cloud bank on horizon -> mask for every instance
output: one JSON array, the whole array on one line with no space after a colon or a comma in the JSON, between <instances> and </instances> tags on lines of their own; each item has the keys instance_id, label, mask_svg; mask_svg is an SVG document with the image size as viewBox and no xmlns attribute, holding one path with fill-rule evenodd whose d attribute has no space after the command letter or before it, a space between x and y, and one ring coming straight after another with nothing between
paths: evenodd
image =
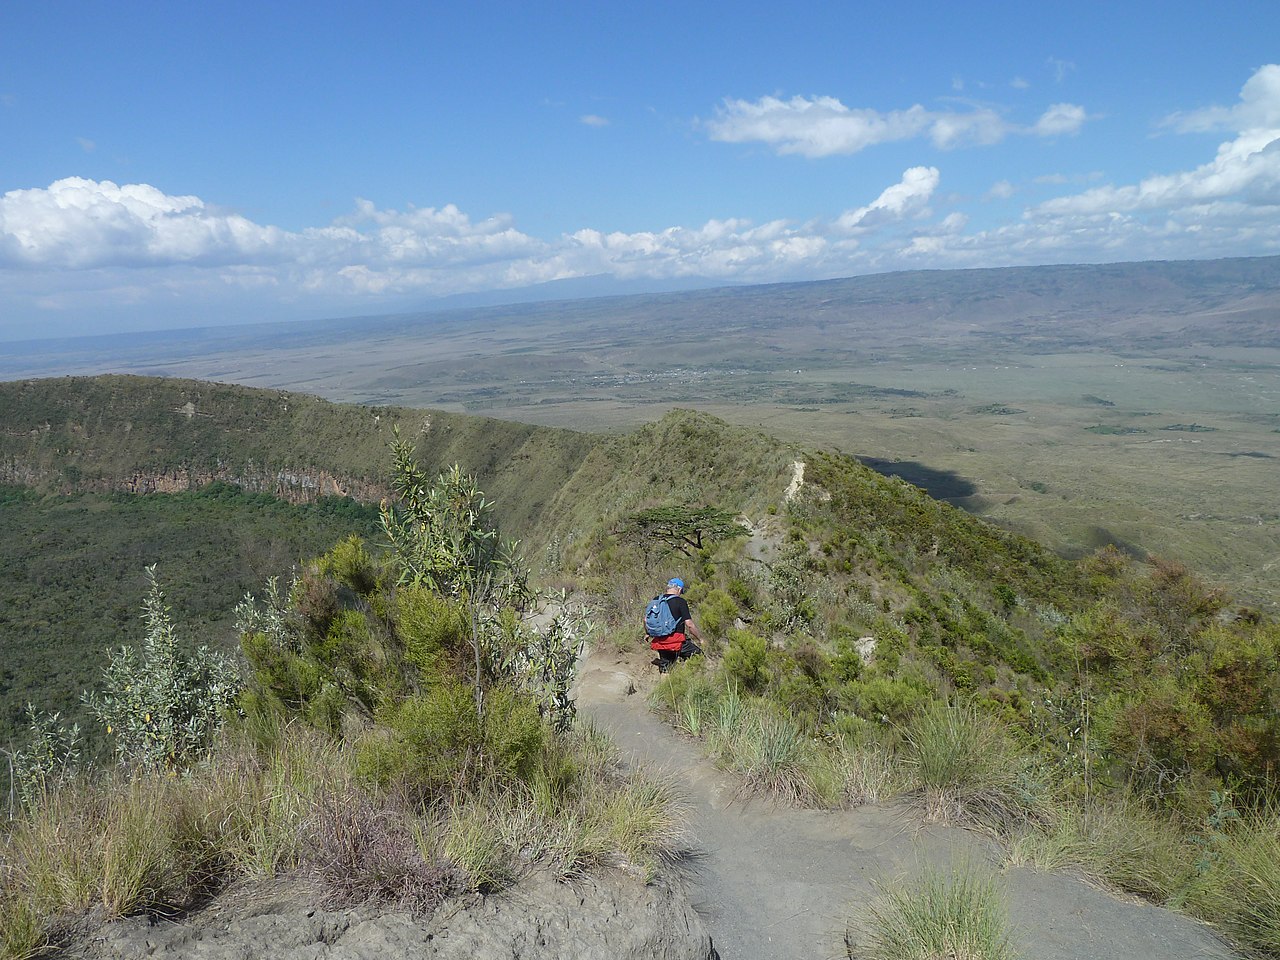
<instances>
[{"instance_id":1,"label":"cloud bank on horizon","mask_svg":"<svg viewBox=\"0 0 1280 960\"><path fill-rule=\"evenodd\" d=\"M823 278L901 269L1280 254L1280 64L1267 64L1248 76L1235 103L1190 109L1164 117L1146 137L1215 137L1199 163L1153 172L1131 182L1080 182L1091 178L1049 172L1015 181L993 161L985 195L948 191L948 161L959 151L999 151L1014 143L1046 145L1084 137L1094 117L1087 104L1047 101L1033 118L1017 124L993 103L956 104L954 109L849 107L834 96L764 96L754 100L724 99L709 120L686 122L707 149L762 151L808 164L827 164L889 144L917 145L928 161L906 167L825 216L756 222L727 209L723 218L623 232L586 223L553 236L536 236L521 228L515 213L479 216L455 206L388 208L355 198L349 211L324 223L289 230L219 206L236 198L170 194L151 184L67 176L43 186L12 189L0 196L0 296L11 306L0 323L0 339L54 332L95 332L93 313L203 317L187 304L239 305L238 320L280 315L262 304L286 305L290 316L329 316L458 293L519 288L550 281L606 275L621 280L750 283ZM993 220L983 205L1010 202L1047 184L1060 191ZM616 125L602 113L580 114L581 124L597 133Z\"/></svg>"}]
</instances>

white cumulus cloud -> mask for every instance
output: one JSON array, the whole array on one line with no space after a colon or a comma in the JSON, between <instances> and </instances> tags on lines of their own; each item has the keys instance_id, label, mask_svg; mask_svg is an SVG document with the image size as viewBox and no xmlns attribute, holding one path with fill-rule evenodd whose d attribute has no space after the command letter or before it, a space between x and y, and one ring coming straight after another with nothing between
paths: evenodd
<instances>
[{"instance_id":1,"label":"white cumulus cloud","mask_svg":"<svg viewBox=\"0 0 1280 960\"><path fill-rule=\"evenodd\" d=\"M926 212L928 202L940 180L940 171L934 167L914 167L905 171L899 183L887 187L871 204L844 212L837 218L835 225L839 230L852 233L867 230L891 221Z\"/></svg>"},{"instance_id":2,"label":"white cumulus cloud","mask_svg":"<svg viewBox=\"0 0 1280 960\"><path fill-rule=\"evenodd\" d=\"M74 268L230 261L260 255L280 245L287 234L272 227L261 227L238 215L213 213L195 196L170 196L147 184L118 185L112 182L69 178L54 182L49 188L11 191L0 197L0 263L24 263Z\"/></svg>"},{"instance_id":3,"label":"white cumulus cloud","mask_svg":"<svg viewBox=\"0 0 1280 960\"><path fill-rule=\"evenodd\" d=\"M1257 71L1243 87L1238 105L1187 114L1169 125L1185 131L1199 131L1224 125L1237 136L1220 144L1213 159L1193 169L1148 177L1135 184L1101 186L1078 194L1049 200L1030 211L1032 217L1087 216L1161 210L1186 212L1194 207L1196 217L1212 217L1217 212L1252 207L1272 211L1268 215L1280 214L1280 65L1267 65Z\"/></svg>"},{"instance_id":4,"label":"white cumulus cloud","mask_svg":"<svg viewBox=\"0 0 1280 960\"><path fill-rule=\"evenodd\" d=\"M403 308L435 296L600 275L624 279L716 279L731 283L799 280L905 268L1280 254L1280 67L1268 65L1249 78L1236 105L1180 114L1168 127L1193 132L1222 126L1228 133L1202 162L1127 182L1106 183L1097 172L1051 173L1014 184L995 171L986 193L940 193L944 170L932 165L909 166L895 182L866 185L849 206L809 220L775 219L760 223L731 214L704 221L623 233L587 223L556 237L526 234L508 213L476 217L452 204L391 209L357 199L347 216L295 231L256 222L195 196L167 193L155 186L70 177L41 188L12 190L0 198L0 338L44 332L53 317L151 316L162 326L170 316L219 322L227 317L320 316ZM936 143L980 142L1006 129L996 115L982 110L937 114L918 107L892 114L847 110L836 100L759 101L732 118L734 135L813 155L853 150L892 138L930 138ZM1071 134L1087 121L1082 108L1055 103L1024 133L1052 136ZM1011 200L1024 189L1059 194L1025 209L1016 221L993 221L1004 206L982 200Z\"/></svg>"},{"instance_id":5,"label":"white cumulus cloud","mask_svg":"<svg viewBox=\"0 0 1280 960\"><path fill-rule=\"evenodd\" d=\"M1009 122L991 107L979 106L969 110L934 111L917 104L907 109L884 112L869 108L850 108L832 96L782 98L767 95L755 101L728 98L719 107L714 118L705 124L712 140L736 143L760 142L771 146L780 154L799 154L810 158L852 154L875 145L926 137L941 149L994 144L1012 134L1051 136L1076 132L1087 118L1083 108L1070 104L1054 104L1034 126L1023 127Z\"/></svg>"},{"instance_id":6,"label":"white cumulus cloud","mask_svg":"<svg viewBox=\"0 0 1280 960\"><path fill-rule=\"evenodd\" d=\"M1268 64L1258 69L1243 86L1238 103L1230 107L1215 106L1184 113L1175 113L1163 120L1163 124L1180 132L1241 131L1260 128L1273 129L1280 127L1280 64Z\"/></svg>"},{"instance_id":7,"label":"white cumulus cloud","mask_svg":"<svg viewBox=\"0 0 1280 960\"><path fill-rule=\"evenodd\" d=\"M476 219L454 205L389 210L359 199L350 213L324 225L289 231L218 210L197 196L167 194L152 185L68 178L41 189L17 190L0 197L0 295L33 309L94 311L198 302L207 314L222 302L316 303L315 315L349 303L368 310L397 297L425 297L605 274L621 279L709 278L740 282L762 282L855 272L854 258L868 266L875 251L859 252L859 245L898 225L926 218L940 175L936 167L912 167L868 202L829 221L712 219L700 225L627 232L583 228L549 239L522 233L508 214Z\"/></svg>"},{"instance_id":8,"label":"white cumulus cloud","mask_svg":"<svg viewBox=\"0 0 1280 960\"><path fill-rule=\"evenodd\" d=\"M1153 175L1132 183L1108 184L1050 199L1027 209L1020 221L970 234L921 236L905 253L947 265L1058 262L1077 260L1166 259L1280 253L1280 82L1280 69L1264 67L1244 86L1238 106L1180 115L1176 128L1194 132L1226 124L1234 135L1219 145L1212 159L1193 168ZM1055 175L1039 179L1045 185L1062 185L1082 179Z\"/></svg>"}]
</instances>

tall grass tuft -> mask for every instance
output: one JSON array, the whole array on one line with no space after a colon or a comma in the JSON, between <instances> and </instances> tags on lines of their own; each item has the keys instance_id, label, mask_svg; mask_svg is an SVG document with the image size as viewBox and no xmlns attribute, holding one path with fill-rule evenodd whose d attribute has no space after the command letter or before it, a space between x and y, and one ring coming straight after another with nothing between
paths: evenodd
<instances>
[{"instance_id":1,"label":"tall grass tuft","mask_svg":"<svg viewBox=\"0 0 1280 960\"><path fill-rule=\"evenodd\" d=\"M1194 852L1181 831L1172 828L1167 815L1157 814L1129 793L1109 797L1052 804L1044 821L1014 841L1010 849L1010 860L1048 870L1076 869L1104 884L1166 903L1186 887L1194 870Z\"/></svg>"},{"instance_id":2,"label":"tall grass tuft","mask_svg":"<svg viewBox=\"0 0 1280 960\"><path fill-rule=\"evenodd\" d=\"M741 746L737 759L745 783L748 787L788 802L808 801L816 797L811 754L807 740L794 722L763 710L751 711L739 742Z\"/></svg>"},{"instance_id":3,"label":"tall grass tuft","mask_svg":"<svg viewBox=\"0 0 1280 960\"><path fill-rule=\"evenodd\" d=\"M450 807L448 813L448 833L443 845L445 855L462 876L470 889L483 892L502 887L518 874L518 859L508 840L513 816L519 816L519 808L509 803L495 804L492 797L459 797Z\"/></svg>"},{"instance_id":4,"label":"tall grass tuft","mask_svg":"<svg viewBox=\"0 0 1280 960\"><path fill-rule=\"evenodd\" d=\"M599 863L608 863L650 877L662 862L676 856L685 841L684 806L670 781L639 770L623 776L616 746L597 730L588 726L575 732L567 742L545 760L543 772L529 784L530 802L515 795L515 802L540 814L536 821L524 816L511 817L527 834L512 841L526 858L537 854L563 876L572 876Z\"/></svg>"},{"instance_id":5,"label":"tall grass tuft","mask_svg":"<svg viewBox=\"0 0 1280 960\"><path fill-rule=\"evenodd\" d=\"M655 689L652 703L683 729L706 740L707 750L719 765L740 775L745 789L785 802L829 808L872 802L882 798L897 787L889 752L875 745L855 750L814 741L789 717L763 697L744 696L737 686L711 674L683 669L668 675Z\"/></svg>"},{"instance_id":6,"label":"tall grass tuft","mask_svg":"<svg viewBox=\"0 0 1280 960\"><path fill-rule=\"evenodd\" d=\"M48 939L43 918L29 900L4 884L0 889L0 957L4 960L27 960L42 953L48 944Z\"/></svg>"},{"instance_id":7,"label":"tall grass tuft","mask_svg":"<svg viewBox=\"0 0 1280 960\"><path fill-rule=\"evenodd\" d=\"M861 937L852 924L846 938L852 958L857 939L858 956L870 960L1013 960L1017 955L1010 941L1006 913L994 880L966 867L947 876L934 870L927 871L913 883L892 885L882 888L878 899L869 907L869 917L857 926L866 930Z\"/></svg>"},{"instance_id":8,"label":"tall grass tuft","mask_svg":"<svg viewBox=\"0 0 1280 960\"><path fill-rule=\"evenodd\" d=\"M183 892L199 886L199 870L205 857L195 838L182 828L190 809L185 783L154 773L130 779L113 779L93 787L77 782L51 793L11 832L7 854L12 885L35 911L47 915L101 907L107 917L115 917L159 903L185 897Z\"/></svg>"},{"instance_id":9,"label":"tall grass tuft","mask_svg":"<svg viewBox=\"0 0 1280 960\"><path fill-rule=\"evenodd\" d=\"M1201 872L1187 897L1186 906L1201 917L1218 923L1241 944L1266 956L1280 955L1280 810L1273 804L1260 810L1246 813L1209 838L1208 850L1200 865Z\"/></svg>"},{"instance_id":10,"label":"tall grass tuft","mask_svg":"<svg viewBox=\"0 0 1280 960\"><path fill-rule=\"evenodd\" d=\"M896 793L901 789L902 776L893 755L889 750L873 741L852 747L841 743L834 752L832 763L838 779L842 806L858 806L880 802Z\"/></svg>"},{"instance_id":11,"label":"tall grass tuft","mask_svg":"<svg viewBox=\"0 0 1280 960\"><path fill-rule=\"evenodd\" d=\"M340 743L302 725L289 725L258 747L248 739L227 745L215 761L207 764L198 771L203 787L208 820L202 829L226 869L235 875L259 878L272 877L300 866L318 797L354 794L350 758Z\"/></svg>"},{"instance_id":12,"label":"tall grass tuft","mask_svg":"<svg viewBox=\"0 0 1280 960\"><path fill-rule=\"evenodd\" d=\"M975 824L1007 836L1042 816L1047 790L1028 756L1018 747L1002 724L979 713L974 707L935 701L909 723L905 731L904 752L916 790L922 795L926 816L937 821Z\"/></svg>"}]
</instances>

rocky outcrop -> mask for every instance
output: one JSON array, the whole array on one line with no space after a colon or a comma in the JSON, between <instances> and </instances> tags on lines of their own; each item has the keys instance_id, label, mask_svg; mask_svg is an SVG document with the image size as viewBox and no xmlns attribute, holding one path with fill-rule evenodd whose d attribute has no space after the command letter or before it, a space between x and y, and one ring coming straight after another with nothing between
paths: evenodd
<instances>
[{"instance_id":1,"label":"rocky outcrop","mask_svg":"<svg viewBox=\"0 0 1280 960\"><path fill-rule=\"evenodd\" d=\"M104 925L59 955L67 960L134 960L145 957L169 960L244 960L269 957L275 960L400 960L427 958L446 960L714 960L717 956L705 927L688 902L678 881L646 884L620 873L565 883L542 877L527 879L502 894L447 902L429 918L371 906L327 910L309 905L306 890L296 887L232 904L215 904L180 923L135 918Z\"/></svg>"}]
</instances>

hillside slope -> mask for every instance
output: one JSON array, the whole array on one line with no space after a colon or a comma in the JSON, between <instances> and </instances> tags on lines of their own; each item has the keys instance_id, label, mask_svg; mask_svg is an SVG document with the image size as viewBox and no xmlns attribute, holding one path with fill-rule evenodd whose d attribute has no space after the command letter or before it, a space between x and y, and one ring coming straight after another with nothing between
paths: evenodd
<instances>
[{"instance_id":1,"label":"hillside slope","mask_svg":"<svg viewBox=\"0 0 1280 960\"><path fill-rule=\"evenodd\" d=\"M874 800L867 771L890 762L924 777L920 748L928 723L951 724L959 778L978 776L977 790L945 807L1006 837L1032 838L1050 824L1117 804L1122 831L1143 823L1172 838L1149 869L1115 875L1114 864L1089 867L1117 887L1214 917L1237 879L1224 872L1209 890L1204 877L1233 861L1225 853L1202 870L1197 843L1227 852L1234 841L1228 815L1271 817L1280 740L1280 629L1175 563L1137 561L1112 547L1074 563L832 450L803 450L699 412L678 410L630 434L602 437L395 408L339 407L312 398L194 382L111 378L4 385L4 477L30 486L5 490L9 570L38 569L53 619L83 604L72 568L89 569L111 590L100 541L163 520L193 555L191 578L233 583L236 547L209 532L233 530L246 552L264 536L303 546L277 532L309 528L312 538L372 530L371 510L327 490L379 497L379 465L395 425L414 440L428 473L456 460L497 500L508 530L527 535L535 563L594 607L599 648L636 649L638 604L675 573L686 580L707 656L676 670L657 687L655 703L754 788L788 800L840 807ZM336 605L316 607L318 652L373 665L383 661L364 646L398 588L372 553L359 560L362 588L390 592L358 615L369 631L349 634ZM11 617L3 626L29 667L2 678L9 707L31 690L30 667L57 647L91 670L94 631L81 625L55 641ZM648 537L641 519L652 507L678 519L706 512L741 525L683 541ZM340 597L336 573L307 574ZM1267 906L1276 898L1268 887L1245 902ZM0 608L11 612L25 603L10 593ZM316 604L305 589L290 602ZM928 802L930 784L912 788Z\"/></svg>"},{"instance_id":2,"label":"hillside slope","mask_svg":"<svg viewBox=\"0 0 1280 960\"><path fill-rule=\"evenodd\" d=\"M0 383L0 481L53 492L172 492L195 489L217 480L294 502L309 502L327 494L375 502L387 495L388 445L396 429L415 440L420 458L428 470L441 470L455 463L478 478L506 523L518 530L540 513L542 504L564 483L598 441L585 433L440 412L331 403L313 396L191 380L128 376L103 376Z\"/></svg>"}]
</instances>

